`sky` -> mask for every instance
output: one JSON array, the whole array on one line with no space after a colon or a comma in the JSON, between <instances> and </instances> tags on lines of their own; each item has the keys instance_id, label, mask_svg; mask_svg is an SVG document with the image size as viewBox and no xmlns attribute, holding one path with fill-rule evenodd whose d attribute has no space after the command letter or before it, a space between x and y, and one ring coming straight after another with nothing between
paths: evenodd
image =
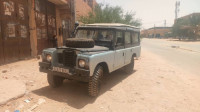
<instances>
[{"instance_id":1,"label":"sky","mask_svg":"<svg viewBox=\"0 0 200 112\"><path fill-rule=\"evenodd\" d=\"M120 6L126 11L131 11L136 13L136 18L140 18L142 21L142 28L145 29L149 28L154 27L154 23L156 27L163 26L164 26L164 22L166 19L166 25L168 26L172 26L174 22L175 16L175 4L177 0L95 0L99 3L109 4L112 6ZM181 17L187 15L191 13L199 12L200 14L200 0L179 0L180 2L180 9L179 16L177 17Z\"/></svg>"}]
</instances>

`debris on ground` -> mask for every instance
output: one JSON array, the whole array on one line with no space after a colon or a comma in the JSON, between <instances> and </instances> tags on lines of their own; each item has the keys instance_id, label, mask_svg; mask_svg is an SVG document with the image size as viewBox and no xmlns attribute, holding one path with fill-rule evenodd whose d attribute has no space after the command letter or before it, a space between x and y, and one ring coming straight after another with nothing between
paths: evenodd
<instances>
[{"instance_id":1,"label":"debris on ground","mask_svg":"<svg viewBox=\"0 0 200 112\"><path fill-rule=\"evenodd\" d=\"M25 105L21 104L16 108L20 110L24 108L24 106Z\"/></svg>"},{"instance_id":2,"label":"debris on ground","mask_svg":"<svg viewBox=\"0 0 200 112\"><path fill-rule=\"evenodd\" d=\"M38 100L38 104L40 105L46 102L46 100L41 98Z\"/></svg>"},{"instance_id":3,"label":"debris on ground","mask_svg":"<svg viewBox=\"0 0 200 112\"><path fill-rule=\"evenodd\" d=\"M40 60L40 55L39 56L38 54L37 59Z\"/></svg>"},{"instance_id":4,"label":"debris on ground","mask_svg":"<svg viewBox=\"0 0 200 112\"><path fill-rule=\"evenodd\" d=\"M2 73L6 73L7 71L8 70L3 70Z\"/></svg>"},{"instance_id":5,"label":"debris on ground","mask_svg":"<svg viewBox=\"0 0 200 112\"><path fill-rule=\"evenodd\" d=\"M31 100L27 99L25 100L24 101L24 102L29 103L31 102L29 101Z\"/></svg>"},{"instance_id":6,"label":"debris on ground","mask_svg":"<svg viewBox=\"0 0 200 112\"><path fill-rule=\"evenodd\" d=\"M42 104L46 102L46 100L41 98L40 98L37 103L37 104L34 105L26 111L24 112L31 112L35 109Z\"/></svg>"},{"instance_id":7,"label":"debris on ground","mask_svg":"<svg viewBox=\"0 0 200 112\"><path fill-rule=\"evenodd\" d=\"M173 45L170 47L175 48L180 48L180 46Z\"/></svg>"},{"instance_id":8,"label":"debris on ground","mask_svg":"<svg viewBox=\"0 0 200 112\"><path fill-rule=\"evenodd\" d=\"M14 112L21 112L19 110L15 110Z\"/></svg>"}]
</instances>

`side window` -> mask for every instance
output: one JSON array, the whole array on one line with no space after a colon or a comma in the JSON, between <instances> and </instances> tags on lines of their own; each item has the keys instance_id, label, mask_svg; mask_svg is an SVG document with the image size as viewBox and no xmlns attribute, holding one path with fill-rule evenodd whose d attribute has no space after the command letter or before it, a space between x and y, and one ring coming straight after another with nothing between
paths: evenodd
<instances>
[{"instance_id":1,"label":"side window","mask_svg":"<svg viewBox=\"0 0 200 112\"><path fill-rule=\"evenodd\" d=\"M136 44L139 43L139 33L133 32L132 35L132 44Z\"/></svg>"},{"instance_id":2,"label":"side window","mask_svg":"<svg viewBox=\"0 0 200 112\"><path fill-rule=\"evenodd\" d=\"M124 44L123 33L121 31L117 31L116 34L116 45L119 46L123 46Z\"/></svg>"},{"instance_id":3,"label":"side window","mask_svg":"<svg viewBox=\"0 0 200 112\"><path fill-rule=\"evenodd\" d=\"M131 33L129 32L125 32L125 42L126 46L127 44L131 44Z\"/></svg>"}]
</instances>

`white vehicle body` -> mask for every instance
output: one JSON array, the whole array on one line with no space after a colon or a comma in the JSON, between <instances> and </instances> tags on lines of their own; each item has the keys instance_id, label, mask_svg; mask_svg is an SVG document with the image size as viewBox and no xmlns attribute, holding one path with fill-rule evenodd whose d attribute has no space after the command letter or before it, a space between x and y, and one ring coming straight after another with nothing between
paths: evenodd
<instances>
[{"instance_id":1,"label":"white vehicle body","mask_svg":"<svg viewBox=\"0 0 200 112\"><path fill-rule=\"evenodd\" d=\"M109 30L109 32L112 32L112 41L108 42L112 44L111 47L104 46L97 44L99 42L96 42L97 46L96 44L94 48L73 48L65 47L45 49L43 52L43 57L44 61L47 55L51 55L52 57L51 64L47 66L51 66L44 72L57 72L56 74L60 75L61 72L63 77L67 77L64 75L68 75L72 76L78 74L74 71L80 71L78 73L82 74L82 72L87 72L86 76L90 77L94 75L93 74L97 65L101 64L102 65L106 68L108 73L110 73L127 65L131 63L131 59L140 57L141 50L140 41L140 29L136 27L131 26L122 24L89 24L87 25L81 26L77 28L77 32L81 31L82 29L82 33L80 33L81 36L83 32L89 31L93 32L91 31L101 30L101 32ZM77 53L76 54L75 65L71 67L65 66L60 58L58 54L61 53L61 56L66 50L67 49L75 50L73 51ZM84 60L88 66L87 70L79 67L79 62L80 60ZM46 68L47 64L45 65L46 62L42 62L40 66L42 67L40 68Z\"/></svg>"}]
</instances>

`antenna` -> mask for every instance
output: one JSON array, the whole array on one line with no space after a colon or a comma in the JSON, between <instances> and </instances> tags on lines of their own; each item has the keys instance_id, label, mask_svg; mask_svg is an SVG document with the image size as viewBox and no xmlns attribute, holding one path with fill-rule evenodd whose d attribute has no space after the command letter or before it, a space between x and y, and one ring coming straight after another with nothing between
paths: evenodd
<instances>
[{"instance_id":1,"label":"antenna","mask_svg":"<svg viewBox=\"0 0 200 112\"><path fill-rule=\"evenodd\" d=\"M178 17L180 10L180 1L176 1L175 8L175 20L179 18Z\"/></svg>"}]
</instances>

